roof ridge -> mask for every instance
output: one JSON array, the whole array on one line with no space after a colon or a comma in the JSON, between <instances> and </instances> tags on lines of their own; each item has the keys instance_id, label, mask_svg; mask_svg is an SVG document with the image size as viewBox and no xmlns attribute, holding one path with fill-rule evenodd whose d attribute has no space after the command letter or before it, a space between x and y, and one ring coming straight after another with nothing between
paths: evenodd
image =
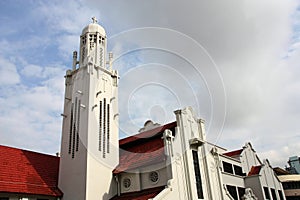
<instances>
[{"instance_id":1,"label":"roof ridge","mask_svg":"<svg viewBox=\"0 0 300 200\"><path fill-rule=\"evenodd\" d=\"M45 156L51 156L49 157L59 158L59 156L52 155L47 153L38 152L31 150L25 149L14 147L7 146L5 145L1 145L0 143L0 148L4 148L2 147L9 149L24 151L31 153L37 154Z\"/></svg>"},{"instance_id":2,"label":"roof ridge","mask_svg":"<svg viewBox=\"0 0 300 200\"><path fill-rule=\"evenodd\" d=\"M119 144L120 146L134 142L141 139L145 139L153 137L160 133L166 129L175 127L177 124L177 122L175 121L168 123L152 129L133 135L127 137L119 140Z\"/></svg>"}]
</instances>

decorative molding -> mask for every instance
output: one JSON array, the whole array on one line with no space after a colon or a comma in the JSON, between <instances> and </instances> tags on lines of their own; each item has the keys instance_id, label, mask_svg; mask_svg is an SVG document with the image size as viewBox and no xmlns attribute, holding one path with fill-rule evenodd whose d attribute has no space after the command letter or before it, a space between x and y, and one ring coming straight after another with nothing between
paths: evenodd
<instances>
[{"instance_id":1,"label":"decorative molding","mask_svg":"<svg viewBox=\"0 0 300 200\"><path fill-rule=\"evenodd\" d=\"M206 142L204 141L198 137L197 138L193 138L189 140L189 142L190 146L197 147L198 147L204 144Z\"/></svg>"}]
</instances>

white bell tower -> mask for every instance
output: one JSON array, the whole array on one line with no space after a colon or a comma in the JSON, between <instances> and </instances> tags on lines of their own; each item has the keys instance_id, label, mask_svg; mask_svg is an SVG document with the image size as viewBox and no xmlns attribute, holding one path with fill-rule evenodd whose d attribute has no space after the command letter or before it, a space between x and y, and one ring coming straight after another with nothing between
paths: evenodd
<instances>
[{"instance_id":1,"label":"white bell tower","mask_svg":"<svg viewBox=\"0 0 300 200\"><path fill-rule=\"evenodd\" d=\"M111 64L112 56L110 52L108 62L105 61L106 54L107 40L104 28L98 24L96 18L92 18L93 22L84 28L80 37L80 52L79 61L77 61L77 52L73 52L73 66L72 70L67 70L65 78L65 93L62 134L61 153L59 176L59 187L64 194L62 200L87 199L109 199L117 193L117 187L114 179L112 176L112 171L119 162L119 154L118 143L119 139L118 124L118 75L116 70L112 70Z\"/></svg>"}]
</instances>

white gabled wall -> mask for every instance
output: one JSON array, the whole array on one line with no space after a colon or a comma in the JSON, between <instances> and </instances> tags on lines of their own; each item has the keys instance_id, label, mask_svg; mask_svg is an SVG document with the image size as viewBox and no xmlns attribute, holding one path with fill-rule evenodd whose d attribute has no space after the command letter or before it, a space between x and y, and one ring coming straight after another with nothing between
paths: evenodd
<instances>
[{"instance_id":1,"label":"white gabled wall","mask_svg":"<svg viewBox=\"0 0 300 200\"><path fill-rule=\"evenodd\" d=\"M252 166L257 166L262 164L256 153L251 144L252 143L248 143L250 142L246 143L241 154L240 158L242 165L243 170L247 175L249 171L250 171Z\"/></svg>"},{"instance_id":2,"label":"white gabled wall","mask_svg":"<svg viewBox=\"0 0 300 200\"><path fill-rule=\"evenodd\" d=\"M198 152L200 170L204 199L218 199L227 200L231 199L225 192L220 167L220 160L216 152L211 153L212 146L206 143L204 121L196 118L191 108L188 107L183 109L175 111L177 124L175 138L172 139L172 143L173 155L169 155L170 161L170 165L169 169L171 170L172 178L168 181L167 186L160 194L156 196L153 200L168 200L178 199L193 200L198 199L192 151L194 150Z\"/></svg>"}]
</instances>

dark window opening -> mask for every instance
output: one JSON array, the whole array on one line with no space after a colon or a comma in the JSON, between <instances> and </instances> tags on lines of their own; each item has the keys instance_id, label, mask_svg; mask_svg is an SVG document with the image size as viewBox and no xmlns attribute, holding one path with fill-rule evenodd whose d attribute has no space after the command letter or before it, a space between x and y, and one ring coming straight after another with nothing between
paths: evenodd
<instances>
[{"instance_id":1,"label":"dark window opening","mask_svg":"<svg viewBox=\"0 0 300 200\"><path fill-rule=\"evenodd\" d=\"M242 167L234 165L234 170L235 174L241 176L245 176L245 173L243 173L242 168Z\"/></svg>"},{"instance_id":2,"label":"dark window opening","mask_svg":"<svg viewBox=\"0 0 300 200\"><path fill-rule=\"evenodd\" d=\"M224 172L230 173L233 174L233 169L232 164L228 163L223 161L222 164L223 162L223 168Z\"/></svg>"},{"instance_id":3,"label":"dark window opening","mask_svg":"<svg viewBox=\"0 0 300 200\"><path fill-rule=\"evenodd\" d=\"M275 189L271 188L272 199L275 200L277 200L277 198L276 194Z\"/></svg>"},{"instance_id":4,"label":"dark window opening","mask_svg":"<svg viewBox=\"0 0 300 200\"><path fill-rule=\"evenodd\" d=\"M268 187L263 187L265 196L266 199L270 200L270 195Z\"/></svg>"},{"instance_id":5,"label":"dark window opening","mask_svg":"<svg viewBox=\"0 0 300 200\"><path fill-rule=\"evenodd\" d=\"M293 182L287 182L283 183L283 187L285 190L294 189L300 189L300 182L299 181L295 181Z\"/></svg>"},{"instance_id":6,"label":"dark window opening","mask_svg":"<svg viewBox=\"0 0 300 200\"><path fill-rule=\"evenodd\" d=\"M226 187L230 195L236 200L238 200L238 196L237 191L235 186L227 185L226 186Z\"/></svg>"},{"instance_id":7,"label":"dark window opening","mask_svg":"<svg viewBox=\"0 0 300 200\"><path fill-rule=\"evenodd\" d=\"M197 191L197 195L199 199L204 199L202 184L200 169L199 161L198 156L198 152L194 150L192 152L193 156L193 160L195 175Z\"/></svg>"},{"instance_id":8,"label":"dark window opening","mask_svg":"<svg viewBox=\"0 0 300 200\"><path fill-rule=\"evenodd\" d=\"M280 200L284 200L284 198L283 194L281 190L278 190L278 192Z\"/></svg>"},{"instance_id":9,"label":"dark window opening","mask_svg":"<svg viewBox=\"0 0 300 200\"><path fill-rule=\"evenodd\" d=\"M241 200L244 195L245 193L245 188L238 187L238 195Z\"/></svg>"}]
</instances>

